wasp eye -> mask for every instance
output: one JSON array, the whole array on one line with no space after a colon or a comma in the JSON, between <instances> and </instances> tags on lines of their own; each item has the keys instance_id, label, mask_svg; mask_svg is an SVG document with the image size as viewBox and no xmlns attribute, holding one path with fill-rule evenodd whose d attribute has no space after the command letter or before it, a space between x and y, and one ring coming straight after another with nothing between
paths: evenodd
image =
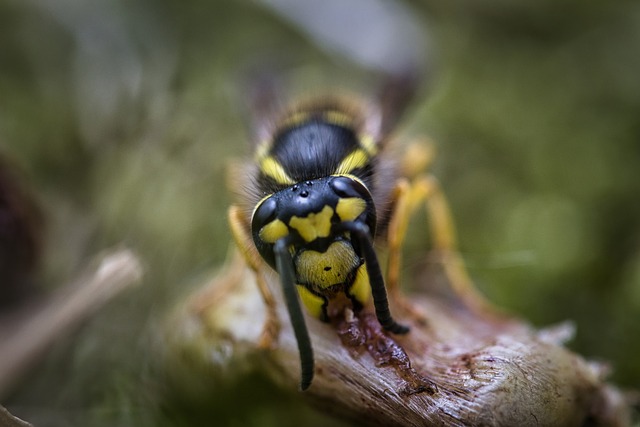
<instances>
[{"instance_id":1,"label":"wasp eye","mask_svg":"<svg viewBox=\"0 0 640 427\"><path fill-rule=\"evenodd\" d=\"M352 186L353 181L345 177L336 177L330 182L330 186L339 197L354 197L354 192Z\"/></svg>"},{"instance_id":2,"label":"wasp eye","mask_svg":"<svg viewBox=\"0 0 640 427\"><path fill-rule=\"evenodd\" d=\"M270 197L265 200L258 206L254 212L252 222L253 225L261 226L270 222L276 217L277 207L277 201L272 197Z\"/></svg>"},{"instance_id":3,"label":"wasp eye","mask_svg":"<svg viewBox=\"0 0 640 427\"><path fill-rule=\"evenodd\" d=\"M333 190L338 196L342 198L355 197L367 199L371 197L367 189L361 184L357 181L347 177L342 176L338 176L333 179L330 183L330 185Z\"/></svg>"}]
</instances>

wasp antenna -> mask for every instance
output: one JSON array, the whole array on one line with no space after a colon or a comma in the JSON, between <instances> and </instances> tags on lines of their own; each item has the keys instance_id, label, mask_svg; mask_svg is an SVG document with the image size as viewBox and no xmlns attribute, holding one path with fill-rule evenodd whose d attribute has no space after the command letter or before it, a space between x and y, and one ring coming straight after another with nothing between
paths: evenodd
<instances>
[{"instance_id":1,"label":"wasp antenna","mask_svg":"<svg viewBox=\"0 0 640 427\"><path fill-rule=\"evenodd\" d=\"M388 302L387 294L382 273L380 267L370 236L369 227L365 224L358 222L349 222L344 224L345 229L351 232L358 240L364 257L372 291L372 295L377 318L384 329L396 334L404 334L409 332L409 327L396 322L391 315Z\"/></svg>"},{"instance_id":2,"label":"wasp antenna","mask_svg":"<svg viewBox=\"0 0 640 427\"><path fill-rule=\"evenodd\" d=\"M301 378L300 387L302 391L306 390L311 384L314 374L314 357L310 339L300 304L295 286L295 274L289 249L290 242L288 237L284 237L275 242L274 249L277 270L280 276L285 300L297 342L300 357L301 369Z\"/></svg>"}]
</instances>

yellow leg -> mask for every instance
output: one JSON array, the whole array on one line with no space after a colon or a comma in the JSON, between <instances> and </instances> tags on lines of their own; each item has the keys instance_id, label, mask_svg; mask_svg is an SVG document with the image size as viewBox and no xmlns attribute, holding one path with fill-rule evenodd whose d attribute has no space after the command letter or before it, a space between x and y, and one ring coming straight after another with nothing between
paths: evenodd
<instances>
[{"instance_id":1,"label":"yellow leg","mask_svg":"<svg viewBox=\"0 0 640 427\"><path fill-rule=\"evenodd\" d=\"M394 202L394 208L392 217L389 224L387 239L388 247L388 253L386 279L386 285L390 300L402 311L407 315L413 317L418 324L426 324L427 320L427 315L408 299L404 295L400 290L400 279L402 248L408 226L409 221L417 207L418 200L414 197L412 197L413 189L407 180L403 178L397 182L393 192Z\"/></svg>"},{"instance_id":2,"label":"yellow leg","mask_svg":"<svg viewBox=\"0 0 640 427\"><path fill-rule=\"evenodd\" d=\"M414 186L414 197L424 198L429 216L429 222L434 243L434 249L441 257L443 268L455 293L461 298L465 305L474 311L488 313L497 311L477 289L468 274L464 263L457 249L456 233L448 203L435 177L431 176L425 176L418 179Z\"/></svg>"},{"instance_id":3,"label":"yellow leg","mask_svg":"<svg viewBox=\"0 0 640 427\"><path fill-rule=\"evenodd\" d=\"M436 151L434 143L429 138L421 138L407 146L402 160L400 164L401 176L411 180L420 175L422 175L428 170L436 155Z\"/></svg>"},{"instance_id":4,"label":"yellow leg","mask_svg":"<svg viewBox=\"0 0 640 427\"><path fill-rule=\"evenodd\" d=\"M387 241L388 247L387 276L386 285L389 293L392 298L398 297L399 292L399 278L401 267L401 248L404 241L409 220L412 214L409 205L410 198L408 196L411 189L409 182L405 179L399 179L393 191L394 205L393 214L389 224Z\"/></svg>"},{"instance_id":5,"label":"yellow leg","mask_svg":"<svg viewBox=\"0 0 640 427\"><path fill-rule=\"evenodd\" d=\"M464 263L457 249L455 228L447 200L437 180L434 176L424 174L415 178L411 184L405 179L399 180L394 191L394 212L389 225L388 236L389 253L388 258L387 281L389 292L396 300L402 302L399 290L399 276L401 268L401 247L405 238L409 221L415 211L421 204L425 202L434 249L441 259L444 271L455 293L463 302L468 307L474 311L494 315L498 313L497 309L481 294L477 290L468 274ZM429 159L433 157L431 149Z\"/></svg>"},{"instance_id":6,"label":"yellow leg","mask_svg":"<svg viewBox=\"0 0 640 427\"><path fill-rule=\"evenodd\" d=\"M401 267L401 252L409 221L422 199L409 181L428 169L435 155L435 148L429 140L421 140L409 145L401 164L401 174L405 177L398 180L392 194L394 207L388 230L388 244L387 287L391 295L399 296L399 278Z\"/></svg>"},{"instance_id":7,"label":"yellow leg","mask_svg":"<svg viewBox=\"0 0 640 427\"><path fill-rule=\"evenodd\" d=\"M258 346L265 348L272 348L277 340L280 330L280 323L277 314L277 306L276 301L271 291L268 286L263 273L264 264L254 245L249 231L250 227L248 222L242 210L237 206L234 205L229 208L228 214L228 218L233 238L247 265L254 271L257 284L267 310L265 323Z\"/></svg>"}]
</instances>

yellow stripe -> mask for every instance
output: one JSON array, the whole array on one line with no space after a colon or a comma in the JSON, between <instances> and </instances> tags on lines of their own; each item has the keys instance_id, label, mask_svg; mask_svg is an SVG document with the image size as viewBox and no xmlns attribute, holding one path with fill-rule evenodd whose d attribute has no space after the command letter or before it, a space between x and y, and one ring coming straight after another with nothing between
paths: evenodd
<instances>
[{"instance_id":1,"label":"yellow stripe","mask_svg":"<svg viewBox=\"0 0 640 427\"><path fill-rule=\"evenodd\" d=\"M281 123L281 128L289 128L297 126L307 120L311 115L307 112L295 112L289 116L284 119Z\"/></svg>"},{"instance_id":2,"label":"yellow stripe","mask_svg":"<svg viewBox=\"0 0 640 427\"><path fill-rule=\"evenodd\" d=\"M353 120L352 116L337 110L329 110L324 113L324 118L328 123L336 125L345 127L353 125Z\"/></svg>"},{"instance_id":3,"label":"yellow stripe","mask_svg":"<svg viewBox=\"0 0 640 427\"><path fill-rule=\"evenodd\" d=\"M371 290L369 278L366 268L366 263L361 265L358 269L356 277L350 289L349 290L349 294L362 304L366 305L371 295Z\"/></svg>"},{"instance_id":4,"label":"yellow stripe","mask_svg":"<svg viewBox=\"0 0 640 427\"><path fill-rule=\"evenodd\" d=\"M372 135L366 134L360 134L359 137L360 144L361 146L371 157L377 154L378 149L374 139Z\"/></svg>"},{"instance_id":5,"label":"yellow stripe","mask_svg":"<svg viewBox=\"0 0 640 427\"><path fill-rule=\"evenodd\" d=\"M287 185L292 185L296 183L287 173L283 167L276 159L270 156L263 158L260 162L260 170L266 175L274 179L278 184Z\"/></svg>"},{"instance_id":6,"label":"yellow stripe","mask_svg":"<svg viewBox=\"0 0 640 427\"><path fill-rule=\"evenodd\" d=\"M271 140L266 139L260 142L257 147L255 151L255 157L256 161L260 162L261 161L266 157L267 157L269 151L271 147Z\"/></svg>"},{"instance_id":7,"label":"yellow stripe","mask_svg":"<svg viewBox=\"0 0 640 427\"><path fill-rule=\"evenodd\" d=\"M348 174L354 170L363 167L367 165L370 159L368 154L362 149L357 149L345 157L340 164L336 169L334 173L339 175L344 174Z\"/></svg>"},{"instance_id":8,"label":"yellow stripe","mask_svg":"<svg viewBox=\"0 0 640 427\"><path fill-rule=\"evenodd\" d=\"M301 285L297 285L298 292L301 300L304 305L309 313L316 318L320 318L322 314L322 307L324 303L324 299L312 293L308 289Z\"/></svg>"}]
</instances>

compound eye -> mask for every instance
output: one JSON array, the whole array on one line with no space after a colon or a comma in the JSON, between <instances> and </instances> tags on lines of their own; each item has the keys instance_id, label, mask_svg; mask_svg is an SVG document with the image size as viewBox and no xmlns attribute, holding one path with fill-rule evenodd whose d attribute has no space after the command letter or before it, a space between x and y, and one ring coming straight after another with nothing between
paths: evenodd
<instances>
[{"instance_id":1,"label":"compound eye","mask_svg":"<svg viewBox=\"0 0 640 427\"><path fill-rule=\"evenodd\" d=\"M254 240L260 252L260 243L273 244L278 240L288 235L289 231L287 226L284 222L277 218L278 210L278 205L277 200L273 197L269 197L259 204L253 215L252 224L252 233ZM263 257L267 256L263 253Z\"/></svg>"},{"instance_id":2,"label":"compound eye","mask_svg":"<svg viewBox=\"0 0 640 427\"><path fill-rule=\"evenodd\" d=\"M277 210L277 201L272 197L268 197L258 205L254 211L252 221L252 229L258 229L270 222L276 218Z\"/></svg>"},{"instance_id":3,"label":"compound eye","mask_svg":"<svg viewBox=\"0 0 640 427\"><path fill-rule=\"evenodd\" d=\"M371 194L368 190L365 185L358 180L345 176L336 176L328 183L336 195L340 198L336 206L336 212L342 221L346 222L351 221L364 221L369 228L372 236L376 235L375 234L377 218L375 206Z\"/></svg>"},{"instance_id":4,"label":"compound eye","mask_svg":"<svg viewBox=\"0 0 640 427\"><path fill-rule=\"evenodd\" d=\"M365 186L359 182L346 176L338 176L333 178L329 185L338 196L342 198L349 198L354 197L361 198L368 201L371 200L371 195Z\"/></svg>"},{"instance_id":5,"label":"compound eye","mask_svg":"<svg viewBox=\"0 0 640 427\"><path fill-rule=\"evenodd\" d=\"M286 235L287 229L282 222L277 219L278 207L277 200L271 195L260 202L254 210L251 223L251 232L253 240L259 253L268 264L274 268L276 268L275 260L272 245L280 238Z\"/></svg>"}]
</instances>

